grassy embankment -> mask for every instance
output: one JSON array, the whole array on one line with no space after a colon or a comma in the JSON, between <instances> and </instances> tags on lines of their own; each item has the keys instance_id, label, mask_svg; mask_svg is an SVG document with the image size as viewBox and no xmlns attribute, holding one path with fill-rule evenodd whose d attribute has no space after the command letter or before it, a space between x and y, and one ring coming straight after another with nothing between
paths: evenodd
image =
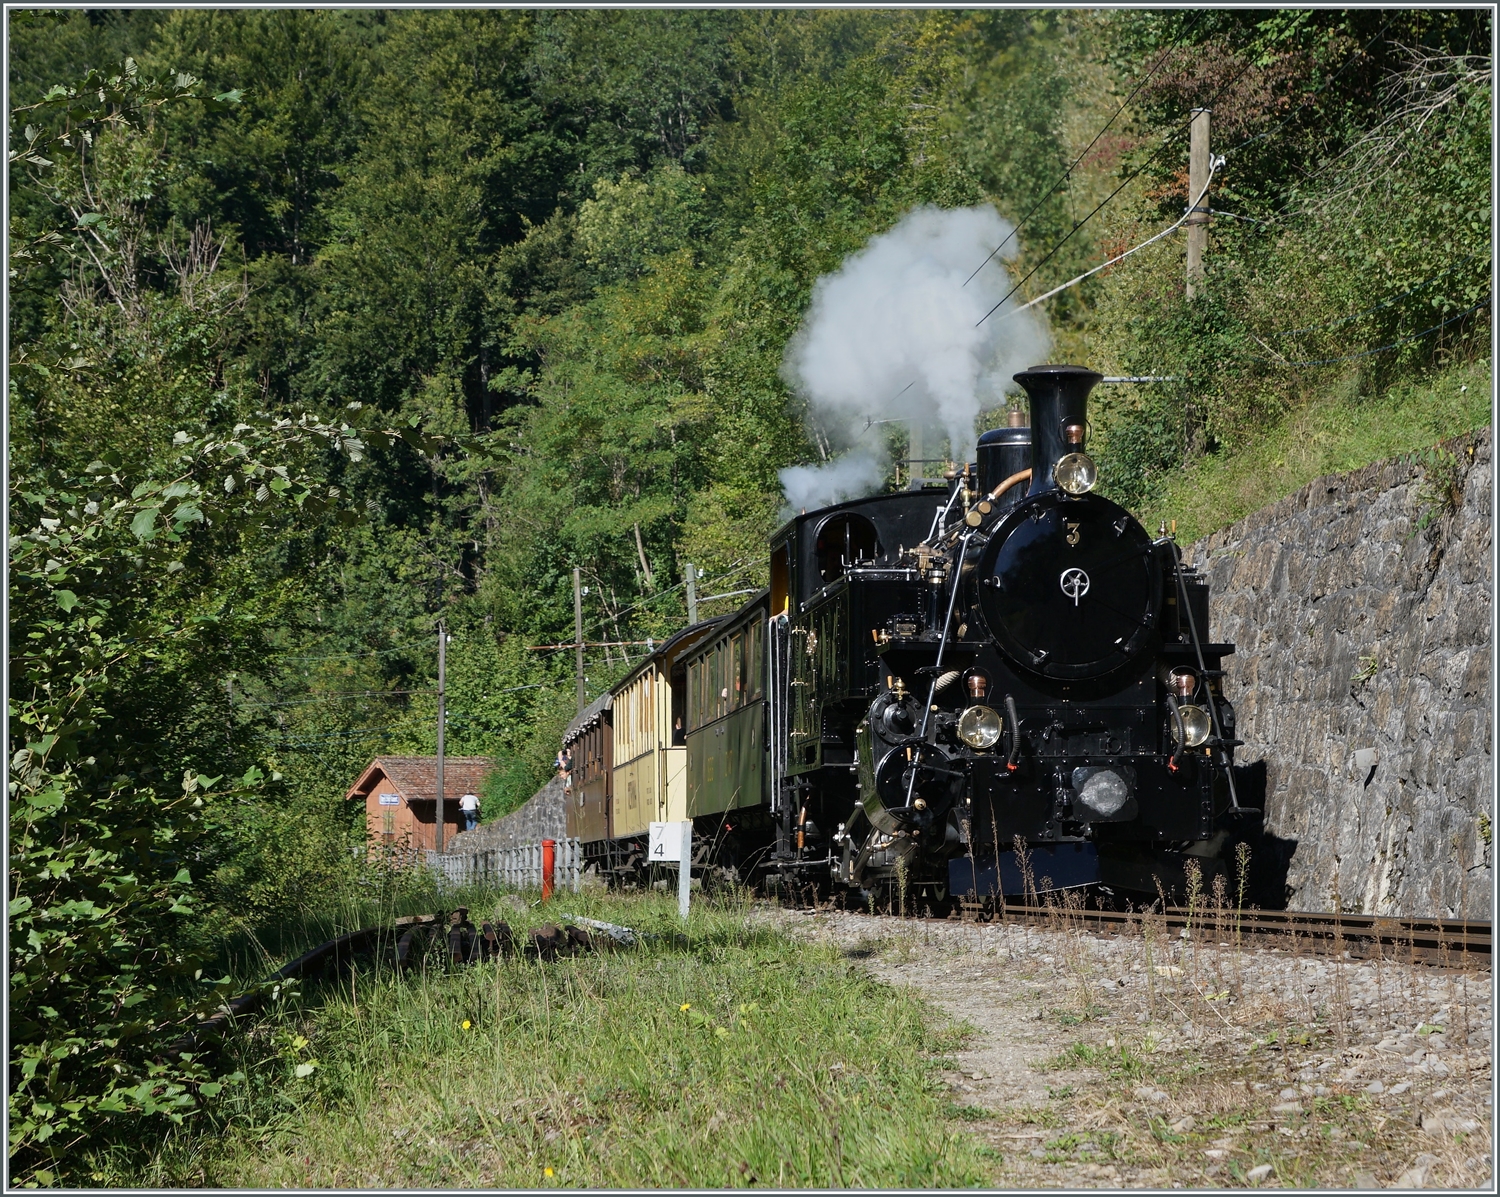
<instances>
[{"instance_id":1,"label":"grassy embankment","mask_svg":"<svg viewBox=\"0 0 1500 1197\"><path fill-rule=\"evenodd\" d=\"M1325 396L1314 397L1260 437L1224 455L1207 456L1171 480L1160 498L1140 513L1143 524L1154 531L1162 519L1176 520L1178 541L1186 545L1292 493L1319 476L1350 471L1376 461L1429 448L1437 442L1488 424L1491 418L1491 365L1487 361L1451 367L1420 381L1401 383L1379 397L1362 398L1335 387Z\"/></svg>"},{"instance_id":2,"label":"grassy embankment","mask_svg":"<svg viewBox=\"0 0 1500 1197\"><path fill-rule=\"evenodd\" d=\"M249 1080L229 1090L212 1129L203 1125L164 1152L156 1182L249 1186L720 1187L725 1185L935 1187L986 1183L997 1155L956 1124L935 1070L959 1039L913 997L873 982L837 949L793 941L735 903L697 905L683 930L671 901L657 897L565 896L526 915L491 894L470 916L500 914L521 929L570 912L624 922L651 935L640 947L542 963L520 959L450 970L440 964L401 979L378 971L361 974L355 985L312 993L259 1025L240 1046Z\"/></svg>"}]
</instances>

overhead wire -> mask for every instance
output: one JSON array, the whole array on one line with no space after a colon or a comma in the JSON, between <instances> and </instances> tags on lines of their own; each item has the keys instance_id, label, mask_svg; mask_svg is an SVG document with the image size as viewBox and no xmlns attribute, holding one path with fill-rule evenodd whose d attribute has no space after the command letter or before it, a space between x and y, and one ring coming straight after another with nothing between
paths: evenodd
<instances>
[{"instance_id":1,"label":"overhead wire","mask_svg":"<svg viewBox=\"0 0 1500 1197\"><path fill-rule=\"evenodd\" d=\"M1094 274L1115 264L1134 253L1171 233L1181 226L1207 193L1209 184L1205 183L1203 190L1197 198L1193 199L1183 217L1172 225L1150 238L1100 265L1093 268L1079 275L1065 283L1026 303L1004 314L1003 319L1019 313L1078 284ZM1074 229L1049 251L1048 255L1021 280L1011 290L1008 294L977 323L982 323L997 311L1033 273L1065 243L1068 238L1090 219L1122 189L1124 185L1139 174L1170 142L1170 134L1169 140L1164 142L1150 158L1118 187L1092 212L1076 225ZM1350 56L1342 67L1312 94L1316 96L1325 90L1351 65L1366 53L1380 39L1391 24L1392 19L1386 22L1372 39L1358 52ZM1210 182L1219 165L1223 164L1227 155L1264 136L1271 136L1289 123L1291 119L1290 115L1273 129L1239 143L1224 154L1219 156L1211 161L1209 178ZM1225 85L1214 97L1214 102L1243 77L1251 64L1247 63L1246 67L1230 83ZM1256 223L1264 224L1269 222L1255 220L1248 217L1240 217L1240 219L1250 220ZM1389 304L1382 304L1366 311L1373 311ZM1346 319L1353 319L1366 313L1357 313ZM1308 331L1313 328L1321 327L1316 325L1299 331ZM1392 348L1404 342L1399 342L1385 348ZM1350 358L1330 359L1331 360L1353 360ZM1348 320L1331 322L1335 325ZM1404 296L1396 296L1390 303ZM1368 352L1382 352L1383 349ZM1435 327L1427 332L1435 331ZM1426 335L1425 333L1416 336Z\"/></svg>"},{"instance_id":2,"label":"overhead wire","mask_svg":"<svg viewBox=\"0 0 1500 1197\"><path fill-rule=\"evenodd\" d=\"M1408 290L1372 306L1349 315L1298 329L1283 331L1274 330L1264 335L1273 336L1292 336L1324 328L1336 327L1395 304L1400 300L1423 290L1435 283L1450 277L1452 272L1451 268L1417 284ZM1457 260L1453 265L1460 265L1474 259L1477 255L1471 254Z\"/></svg>"},{"instance_id":3,"label":"overhead wire","mask_svg":"<svg viewBox=\"0 0 1500 1197\"><path fill-rule=\"evenodd\" d=\"M333 654L321 656L278 656L272 659L288 661L307 662L348 659L358 659L387 656L412 650L410 645L384 650L374 650L362 653Z\"/></svg>"},{"instance_id":4,"label":"overhead wire","mask_svg":"<svg viewBox=\"0 0 1500 1197\"><path fill-rule=\"evenodd\" d=\"M1241 142L1225 154L1211 159L1208 179L1197 197L1190 197L1191 201L1181 218L1145 241L1006 313L1001 319L1007 318L1036 305L1078 284L1094 274L1119 262L1180 228L1206 195L1215 173L1224 162L1226 155L1263 136L1273 135L1291 121L1290 115L1274 129ZM1279 361L1273 358L1251 358L1256 360L1291 366L1317 366L1358 359L1394 349L1436 332L1484 307L1490 301L1488 296L1477 304L1423 331L1376 348L1334 357L1296 361ZM1407 291L1359 312L1314 325L1271 335L1278 336L1292 336L1325 327L1336 327L1385 308L1447 276L1450 271L1426 280ZM1071 231L993 308L978 323L994 314L1039 267L1133 178L1137 176L1170 142L1170 137L1134 172ZM1369 42L1313 94L1319 94L1381 38L1391 22L1387 22ZM1238 76L1217 93L1215 99L1224 94L1248 69L1248 65ZM1259 224L1270 223L1247 217L1238 217ZM1465 262L1476 256L1471 254L1458 261Z\"/></svg>"},{"instance_id":5,"label":"overhead wire","mask_svg":"<svg viewBox=\"0 0 1500 1197\"><path fill-rule=\"evenodd\" d=\"M975 327L981 325L1003 307L1018 290L1080 230L1127 186L1150 166L1165 150L1177 136L1191 127L1191 119L1186 123L1169 130L1162 141L1146 160L1129 175L1050 249L998 302L977 321ZM1246 64L1235 77L1218 90L1205 107L1211 107L1248 72L1254 60L1247 60Z\"/></svg>"},{"instance_id":6,"label":"overhead wire","mask_svg":"<svg viewBox=\"0 0 1500 1197\"><path fill-rule=\"evenodd\" d=\"M1351 55L1338 70L1308 96L1308 101L1323 93L1347 69L1366 54L1383 36L1386 31L1395 20L1394 16L1387 20L1365 46L1356 53ZM1232 153L1254 142L1274 135L1279 132L1306 108L1305 108L1294 109L1273 128L1248 137L1225 152Z\"/></svg>"},{"instance_id":7,"label":"overhead wire","mask_svg":"<svg viewBox=\"0 0 1500 1197\"><path fill-rule=\"evenodd\" d=\"M275 707L299 705L329 701L348 700L358 698L378 698L428 693L436 693L436 689L431 687L415 689L376 690L318 695L306 698L271 701L255 701L235 700L240 707Z\"/></svg>"},{"instance_id":8,"label":"overhead wire","mask_svg":"<svg viewBox=\"0 0 1500 1197\"><path fill-rule=\"evenodd\" d=\"M591 626L598 627L607 622L612 622L631 612L685 588L687 582L684 580L666 589L645 597L631 605L611 614L607 612L602 616L593 617ZM717 581L722 581L763 563L767 558L756 557L738 559L712 577ZM576 642L571 642L565 647L576 647Z\"/></svg>"},{"instance_id":9,"label":"overhead wire","mask_svg":"<svg viewBox=\"0 0 1500 1197\"><path fill-rule=\"evenodd\" d=\"M1010 318L1080 283L1089 277L1119 262L1179 229L1196 209L1198 204L1207 193L1217 166L1223 159L1217 159L1210 167L1209 175L1197 197L1193 199L1181 217L1174 223L1151 237L1103 263L1098 265L1053 289L1003 314L1001 320Z\"/></svg>"},{"instance_id":10,"label":"overhead wire","mask_svg":"<svg viewBox=\"0 0 1500 1197\"><path fill-rule=\"evenodd\" d=\"M1391 350L1425 337L1489 305L1491 297L1487 295L1484 299L1462 312L1458 313L1427 329L1376 348L1350 354L1327 358L1293 361L1253 356L1250 360L1266 362L1279 366L1296 367L1318 366L1355 360Z\"/></svg>"},{"instance_id":11,"label":"overhead wire","mask_svg":"<svg viewBox=\"0 0 1500 1197\"><path fill-rule=\"evenodd\" d=\"M965 281L963 286L967 286L1021 230L1042 206L1072 174L1094 146L1125 110L1138 93L1142 90L1170 55L1193 28L1206 10L1198 10L1160 57L1083 150L1052 185L1035 203L997 247L991 251Z\"/></svg>"}]
</instances>

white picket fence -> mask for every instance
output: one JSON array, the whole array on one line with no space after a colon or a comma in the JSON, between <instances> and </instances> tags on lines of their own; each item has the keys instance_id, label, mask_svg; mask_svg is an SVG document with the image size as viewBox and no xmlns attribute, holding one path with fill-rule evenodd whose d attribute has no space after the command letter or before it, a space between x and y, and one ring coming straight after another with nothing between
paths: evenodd
<instances>
[{"instance_id":1,"label":"white picket fence","mask_svg":"<svg viewBox=\"0 0 1500 1197\"><path fill-rule=\"evenodd\" d=\"M538 843L508 848L449 854L426 850L426 865L450 886L486 882L507 889L536 889L542 886L542 845ZM580 892L583 871L581 839L555 840L553 880L554 888Z\"/></svg>"}]
</instances>

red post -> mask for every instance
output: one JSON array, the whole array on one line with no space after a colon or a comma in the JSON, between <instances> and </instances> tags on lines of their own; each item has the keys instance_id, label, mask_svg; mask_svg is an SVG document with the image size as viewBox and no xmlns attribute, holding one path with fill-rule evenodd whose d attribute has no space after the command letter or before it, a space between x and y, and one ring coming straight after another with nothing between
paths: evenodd
<instances>
[{"instance_id":1,"label":"red post","mask_svg":"<svg viewBox=\"0 0 1500 1197\"><path fill-rule=\"evenodd\" d=\"M542 900L547 901L552 897L554 881L555 859L555 840L545 838L542 842Z\"/></svg>"}]
</instances>

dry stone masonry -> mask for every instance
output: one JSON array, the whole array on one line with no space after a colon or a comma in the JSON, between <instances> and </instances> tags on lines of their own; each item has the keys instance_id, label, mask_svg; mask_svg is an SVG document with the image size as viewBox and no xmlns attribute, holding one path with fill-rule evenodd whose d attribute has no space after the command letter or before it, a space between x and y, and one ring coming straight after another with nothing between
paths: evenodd
<instances>
[{"instance_id":1,"label":"dry stone masonry","mask_svg":"<svg viewBox=\"0 0 1500 1197\"><path fill-rule=\"evenodd\" d=\"M512 813L494 822L455 836L449 842L448 852L474 853L526 845L535 845L548 838L560 841L566 838L566 794L561 776L554 776L524 804Z\"/></svg>"},{"instance_id":2,"label":"dry stone masonry","mask_svg":"<svg viewBox=\"0 0 1500 1197\"><path fill-rule=\"evenodd\" d=\"M1236 705L1248 780L1264 767L1266 828L1289 852L1287 905L1312 912L1335 909L1402 915L1487 918L1491 915L1493 807L1491 756L1491 432L1483 429L1431 451L1316 480L1295 494L1193 545L1186 555L1212 578L1212 637L1237 643L1226 686Z\"/></svg>"}]
</instances>

